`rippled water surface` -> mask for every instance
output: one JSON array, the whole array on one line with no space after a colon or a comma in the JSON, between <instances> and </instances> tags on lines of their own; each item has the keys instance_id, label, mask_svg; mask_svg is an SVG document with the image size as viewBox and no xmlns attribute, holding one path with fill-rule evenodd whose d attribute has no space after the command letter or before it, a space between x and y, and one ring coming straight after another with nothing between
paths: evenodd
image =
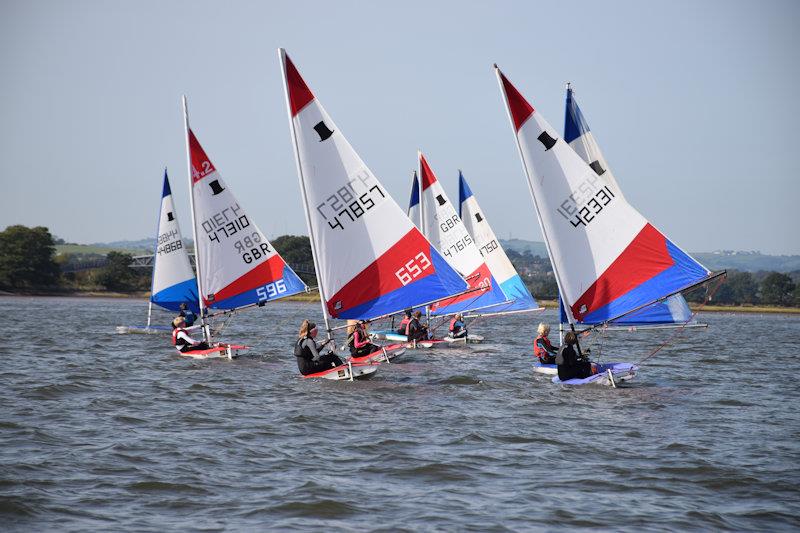
<instances>
[{"instance_id":1,"label":"rippled water surface","mask_svg":"<svg viewBox=\"0 0 800 533\"><path fill-rule=\"evenodd\" d=\"M115 334L115 325L143 323L147 304L136 300L0 298L0 321L4 338L0 371L0 529L80 531L246 530L513 531L598 527L616 530L796 530L800 525L800 393L799 381L800 317L720 314L703 315L710 329L688 331L644 365L637 379L625 388L561 388L531 374L530 340L539 317L519 316L479 320L471 331L486 335L487 343L466 348L408 352L397 364L383 365L370 381L330 382L300 379L290 348L299 323L305 317L320 322L319 304L278 303L235 316L225 332L225 338L253 345L252 356L235 360L188 360L177 356L166 337ZM674 334L670 332L610 333L592 352L637 361ZM547 310L543 319L555 324L557 313ZM171 316L157 313L162 324Z\"/></svg>"}]
</instances>

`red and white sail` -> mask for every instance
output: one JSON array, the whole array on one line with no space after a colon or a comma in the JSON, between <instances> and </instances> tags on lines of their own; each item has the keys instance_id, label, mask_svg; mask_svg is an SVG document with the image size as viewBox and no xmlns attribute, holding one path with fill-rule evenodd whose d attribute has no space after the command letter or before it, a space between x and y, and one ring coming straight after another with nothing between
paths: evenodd
<instances>
[{"instance_id":1,"label":"red and white sail","mask_svg":"<svg viewBox=\"0 0 800 533\"><path fill-rule=\"evenodd\" d=\"M626 201L615 183L594 171L557 133L497 68L497 75L517 141L533 199L570 323L582 322L597 323L612 319L708 279L710 272L673 244Z\"/></svg>"},{"instance_id":2,"label":"red and white sail","mask_svg":"<svg viewBox=\"0 0 800 533\"><path fill-rule=\"evenodd\" d=\"M224 181L186 122L191 173L191 190L195 229L196 262L203 307L229 310L280 298L305 291L306 286L277 252L246 212Z\"/></svg>"},{"instance_id":3,"label":"red and white sail","mask_svg":"<svg viewBox=\"0 0 800 533\"><path fill-rule=\"evenodd\" d=\"M326 315L335 318L367 319L395 312L464 291L467 285L414 225L355 151L311 91L282 48L279 54L284 77L290 123L317 274Z\"/></svg>"},{"instance_id":4,"label":"red and white sail","mask_svg":"<svg viewBox=\"0 0 800 533\"><path fill-rule=\"evenodd\" d=\"M420 197L423 233L457 271L465 278L472 288L479 288L483 290L465 294L459 297L436 303L430 307L433 314L447 314L483 308L506 302L507 298L503 293L449 198L421 152L418 157L421 190Z\"/></svg>"}]
</instances>

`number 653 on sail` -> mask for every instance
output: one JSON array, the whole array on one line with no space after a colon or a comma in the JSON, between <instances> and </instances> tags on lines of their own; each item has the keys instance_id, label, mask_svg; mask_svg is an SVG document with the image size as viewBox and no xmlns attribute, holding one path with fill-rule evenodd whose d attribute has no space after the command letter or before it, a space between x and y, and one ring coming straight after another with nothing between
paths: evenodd
<instances>
[{"instance_id":1,"label":"number 653 on sail","mask_svg":"<svg viewBox=\"0 0 800 533\"><path fill-rule=\"evenodd\" d=\"M269 299L274 298L278 295L283 293L287 290L284 279L281 279L276 281L257 288L256 291L260 301L264 301Z\"/></svg>"},{"instance_id":2,"label":"number 653 on sail","mask_svg":"<svg viewBox=\"0 0 800 533\"><path fill-rule=\"evenodd\" d=\"M423 271L431 267L431 262L423 252L419 252L415 257L404 264L395 274L404 287L415 278L419 277Z\"/></svg>"}]
</instances>

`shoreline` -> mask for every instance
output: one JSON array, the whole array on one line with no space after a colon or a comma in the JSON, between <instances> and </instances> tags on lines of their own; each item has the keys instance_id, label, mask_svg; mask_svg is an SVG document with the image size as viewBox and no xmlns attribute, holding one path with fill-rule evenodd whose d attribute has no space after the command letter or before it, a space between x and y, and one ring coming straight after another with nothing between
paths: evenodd
<instances>
[{"instance_id":1,"label":"shoreline","mask_svg":"<svg viewBox=\"0 0 800 533\"><path fill-rule=\"evenodd\" d=\"M114 299L148 299L151 292L147 291L128 293L94 290L96 291L42 291L20 292L15 293L6 291L0 291L0 297L43 297L105 298ZM689 307L693 312L762 314L779 314L796 315L800 314L800 307L788 307L745 305L738 306L708 305L702 307L697 304L689 303ZM301 293L276 300L273 302L319 302L319 294L316 288L306 293ZM540 305L549 309L557 309L559 303L555 300L537 299Z\"/></svg>"}]
</instances>

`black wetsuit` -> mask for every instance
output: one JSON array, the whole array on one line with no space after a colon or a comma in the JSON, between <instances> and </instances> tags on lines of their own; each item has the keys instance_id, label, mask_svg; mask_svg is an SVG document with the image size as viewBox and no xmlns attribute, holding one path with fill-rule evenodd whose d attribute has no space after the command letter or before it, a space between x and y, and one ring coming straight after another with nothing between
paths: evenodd
<instances>
[{"instance_id":1,"label":"black wetsuit","mask_svg":"<svg viewBox=\"0 0 800 533\"><path fill-rule=\"evenodd\" d=\"M565 381L576 378L580 379L588 377L592 375L591 363L579 358L577 353L573 345L564 344L559 349L556 359L556 363L558 366L558 376L561 381Z\"/></svg>"},{"instance_id":2,"label":"black wetsuit","mask_svg":"<svg viewBox=\"0 0 800 533\"><path fill-rule=\"evenodd\" d=\"M409 341L416 340L416 341L427 340L428 338L428 332L426 327L421 324L417 318L412 318L408 326L408 333L407 337Z\"/></svg>"},{"instance_id":3,"label":"black wetsuit","mask_svg":"<svg viewBox=\"0 0 800 533\"><path fill-rule=\"evenodd\" d=\"M301 374L306 375L323 371L343 364L342 360L332 352L328 352L321 354L318 352L319 347L314 339L307 337L302 339L298 339L295 346L295 355L297 359L298 367Z\"/></svg>"}]
</instances>

